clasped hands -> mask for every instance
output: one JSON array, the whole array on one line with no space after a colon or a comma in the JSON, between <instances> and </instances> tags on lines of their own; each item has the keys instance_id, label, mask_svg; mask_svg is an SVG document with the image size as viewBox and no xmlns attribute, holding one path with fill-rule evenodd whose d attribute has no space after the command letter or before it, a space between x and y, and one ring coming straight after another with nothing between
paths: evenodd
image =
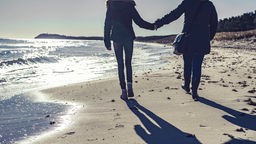
<instances>
[{"instance_id":1,"label":"clasped hands","mask_svg":"<svg viewBox=\"0 0 256 144\"><path fill-rule=\"evenodd\" d=\"M154 26L154 30L156 30L161 27L160 20L161 19L157 19L153 24Z\"/></svg>"}]
</instances>

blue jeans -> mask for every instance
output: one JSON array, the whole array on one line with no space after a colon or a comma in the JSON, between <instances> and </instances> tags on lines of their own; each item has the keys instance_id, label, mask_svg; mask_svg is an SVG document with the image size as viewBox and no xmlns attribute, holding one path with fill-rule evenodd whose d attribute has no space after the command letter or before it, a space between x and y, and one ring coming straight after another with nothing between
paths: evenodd
<instances>
[{"instance_id":1,"label":"blue jeans","mask_svg":"<svg viewBox=\"0 0 256 144\"><path fill-rule=\"evenodd\" d=\"M192 91L193 93L197 93L198 88L200 83L201 77L202 61L203 63L204 55L202 54L185 54L183 55L184 65L184 76L185 86L188 87L189 87L191 80L191 74L192 76Z\"/></svg>"},{"instance_id":2,"label":"blue jeans","mask_svg":"<svg viewBox=\"0 0 256 144\"><path fill-rule=\"evenodd\" d=\"M122 89L126 89L125 75L124 72L124 63L123 54L125 54L125 63L126 69L127 81L128 83L132 83L132 66L131 61L132 63L133 47L133 40L128 39L123 42L114 42L114 49L116 57L116 58L118 65L118 70L119 80L121 88Z\"/></svg>"}]
</instances>

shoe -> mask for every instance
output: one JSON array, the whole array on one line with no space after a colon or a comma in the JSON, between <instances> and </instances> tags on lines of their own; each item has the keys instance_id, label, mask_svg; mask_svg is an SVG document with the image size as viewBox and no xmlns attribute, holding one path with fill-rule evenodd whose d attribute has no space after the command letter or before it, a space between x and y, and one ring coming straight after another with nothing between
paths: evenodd
<instances>
[{"instance_id":1,"label":"shoe","mask_svg":"<svg viewBox=\"0 0 256 144\"><path fill-rule=\"evenodd\" d=\"M127 94L126 90L122 90L122 94L121 94L120 98L125 101L128 100Z\"/></svg>"},{"instance_id":2,"label":"shoe","mask_svg":"<svg viewBox=\"0 0 256 144\"><path fill-rule=\"evenodd\" d=\"M133 89L128 89L128 97L134 97L134 94Z\"/></svg>"},{"instance_id":3,"label":"shoe","mask_svg":"<svg viewBox=\"0 0 256 144\"><path fill-rule=\"evenodd\" d=\"M199 97L197 93L193 93L192 96L192 97L194 100L195 101L199 101Z\"/></svg>"},{"instance_id":4,"label":"shoe","mask_svg":"<svg viewBox=\"0 0 256 144\"><path fill-rule=\"evenodd\" d=\"M183 90L184 90L188 93L190 93L190 89L188 85L188 87L184 85L181 86Z\"/></svg>"}]
</instances>

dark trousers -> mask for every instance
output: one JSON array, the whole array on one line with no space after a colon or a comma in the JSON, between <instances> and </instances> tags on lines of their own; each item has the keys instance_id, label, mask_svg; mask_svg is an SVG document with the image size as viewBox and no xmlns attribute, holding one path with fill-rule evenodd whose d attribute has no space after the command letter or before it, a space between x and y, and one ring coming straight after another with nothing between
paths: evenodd
<instances>
[{"instance_id":1,"label":"dark trousers","mask_svg":"<svg viewBox=\"0 0 256 144\"><path fill-rule=\"evenodd\" d=\"M193 93L197 93L198 88L200 83L201 77L202 61L203 63L204 55L202 54L185 54L183 55L184 65L184 76L185 86L188 87L189 87L191 80L191 74L192 76L192 91Z\"/></svg>"},{"instance_id":2,"label":"dark trousers","mask_svg":"<svg viewBox=\"0 0 256 144\"><path fill-rule=\"evenodd\" d=\"M133 40L126 40L123 42L114 42L114 49L116 57L116 58L118 65L118 70L119 80L121 88L122 89L126 89L125 75L124 72L124 63L123 54L125 54L125 63L126 69L127 81L128 83L132 83L132 66L131 61L132 63L133 47Z\"/></svg>"}]
</instances>

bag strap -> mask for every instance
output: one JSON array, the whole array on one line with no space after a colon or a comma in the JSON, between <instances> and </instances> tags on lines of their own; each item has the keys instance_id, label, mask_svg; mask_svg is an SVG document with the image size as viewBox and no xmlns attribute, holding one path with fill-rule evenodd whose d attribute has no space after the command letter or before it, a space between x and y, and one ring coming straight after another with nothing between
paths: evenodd
<instances>
[{"instance_id":1,"label":"bag strap","mask_svg":"<svg viewBox=\"0 0 256 144\"><path fill-rule=\"evenodd\" d=\"M188 28L187 33L189 33L190 32L195 19L195 17L196 19L200 11L201 7L204 2L200 2L198 7L197 8L195 13L193 17L192 16L192 20Z\"/></svg>"}]
</instances>

